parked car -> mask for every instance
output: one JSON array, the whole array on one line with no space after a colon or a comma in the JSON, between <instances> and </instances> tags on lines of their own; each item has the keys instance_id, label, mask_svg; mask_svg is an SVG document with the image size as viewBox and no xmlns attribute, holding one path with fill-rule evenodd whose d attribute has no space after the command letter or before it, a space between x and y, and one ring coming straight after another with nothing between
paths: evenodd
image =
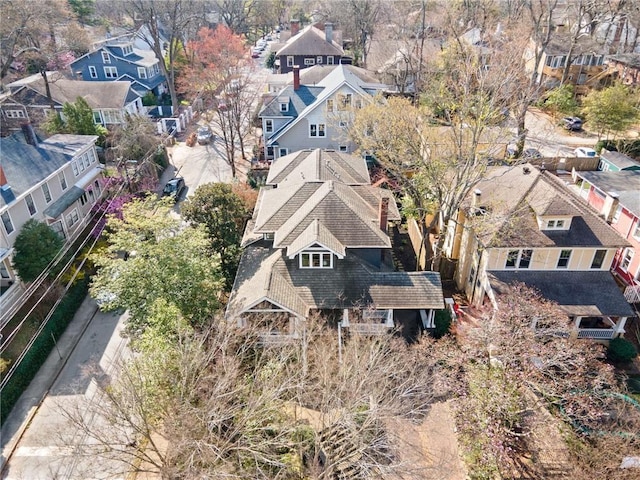
<instances>
[{"instance_id":1,"label":"parked car","mask_svg":"<svg viewBox=\"0 0 640 480\"><path fill-rule=\"evenodd\" d=\"M594 149L586 147L579 147L574 150L575 157L583 157L583 158L587 157L592 158L597 156L597 152Z\"/></svg>"},{"instance_id":2,"label":"parked car","mask_svg":"<svg viewBox=\"0 0 640 480\"><path fill-rule=\"evenodd\" d=\"M563 120L564 128L571 131L578 131L582 129L583 125L583 120L578 117L564 117Z\"/></svg>"},{"instance_id":3,"label":"parked car","mask_svg":"<svg viewBox=\"0 0 640 480\"><path fill-rule=\"evenodd\" d=\"M254 48L251 51L251 58L259 58L261 53L262 52L258 49Z\"/></svg>"},{"instance_id":4,"label":"parked car","mask_svg":"<svg viewBox=\"0 0 640 480\"><path fill-rule=\"evenodd\" d=\"M198 128L197 133L197 140L198 144L202 145L209 144L213 137L213 136L212 132L208 126L202 126Z\"/></svg>"},{"instance_id":5,"label":"parked car","mask_svg":"<svg viewBox=\"0 0 640 480\"><path fill-rule=\"evenodd\" d=\"M183 193L186 187L183 177L175 177L167 182L163 190L163 196L168 196L173 198L176 203L179 200Z\"/></svg>"},{"instance_id":6,"label":"parked car","mask_svg":"<svg viewBox=\"0 0 640 480\"><path fill-rule=\"evenodd\" d=\"M525 148L522 153L522 158L530 158L528 159L537 158L542 158L541 153L537 149L533 148ZM516 154L517 148L515 145L507 145L507 158L514 158Z\"/></svg>"}]
</instances>

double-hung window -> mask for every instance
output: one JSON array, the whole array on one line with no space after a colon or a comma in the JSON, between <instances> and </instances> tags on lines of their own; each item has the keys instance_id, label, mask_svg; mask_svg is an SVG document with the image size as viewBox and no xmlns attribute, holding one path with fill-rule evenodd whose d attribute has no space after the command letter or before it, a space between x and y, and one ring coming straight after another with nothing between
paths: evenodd
<instances>
[{"instance_id":1,"label":"double-hung window","mask_svg":"<svg viewBox=\"0 0 640 480\"><path fill-rule=\"evenodd\" d=\"M48 184L49 183L44 183L41 188L42 188L43 193L45 200L46 204L47 203L51 202L52 198Z\"/></svg>"},{"instance_id":2,"label":"double-hung window","mask_svg":"<svg viewBox=\"0 0 640 480\"><path fill-rule=\"evenodd\" d=\"M632 248L628 248L624 251L622 260L620 266L623 271L627 272L630 265L632 261L634 254L634 252Z\"/></svg>"},{"instance_id":3,"label":"double-hung window","mask_svg":"<svg viewBox=\"0 0 640 480\"><path fill-rule=\"evenodd\" d=\"M294 56L287 56L287 67L293 67L294 65Z\"/></svg>"},{"instance_id":4,"label":"double-hung window","mask_svg":"<svg viewBox=\"0 0 640 480\"><path fill-rule=\"evenodd\" d=\"M596 250L593 258L592 263L590 268L593 269L601 269L606 255L606 250L602 249L598 249L600 250Z\"/></svg>"},{"instance_id":5,"label":"double-hung window","mask_svg":"<svg viewBox=\"0 0 640 480\"><path fill-rule=\"evenodd\" d=\"M8 211L4 211L0 216L1 219L5 230L7 234L11 234L15 229Z\"/></svg>"},{"instance_id":6,"label":"double-hung window","mask_svg":"<svg viewBox=\"0 0 640 480\"><path fill-rule=\"evenodd\" d=\"M104 67L105 77L111 79L116 79L118 75L117 72L117 68L112 66L107 66L109 67Z\"/></svg>"},{"instance_id":7,"label":"double-hung window","mask_svg":"<svg viewBox=\"0 0 640 480\"><path fill-rule=\"evenodd\" d=\"M524 249L520 250L510 250L507 255L507 259L505 264L505 268L513 269L525 269L529 268L533 254L533 250L529 249Z\"/></svg>"},{"instance_id":8,"label":"double-hung window","mask_svg":"<svg viewBox=\"0 0 640 480\"><path fill-rule=\"evenodd\" d=\"M60 172L59 175L59 179L61 187L61 188L63 191L67 189L67 184L64 172Z\"/></svg>"},{"instance_id":9,"label":"double-hung window","mask_svg":"<svg viewBox=\"0 0 640 480\"><path fill-rule=\"evenodd\" d=\"M95 66L90 66L88 67L90 78L96 79L97 78L98 78L97 70Z\"/></svg>"},{"instance_id":10,"label":"double-hung window","mask_svg":"<svg viewBox=\"0 0 640 480\"><path fill-rule=\"evenodd\" d=\"M25 197L25 202L27 206L30 216L31 216L35 215L36 211L36 207L33 198L31 194L27 194Z\"/></svg>"},{"instance_id":11,"label":"double-hung window","mask_svg":"<svg viewBox=\"0 0 640 480\"><path fill-rule=\"evenodd\" d=\"M147 69L144 67L138 67L137 69L138 73L138 77L142 79L147 79Z\"/></svg>"},{"instance_id":12,"label":"double-hung window","mask_svg":"<svg viewBox=\"0 0 640 480\"><path fill-rule=\"evenodd\" d=\"M570 250L561 250L558 260L557 264L557 268L568 268L569 262L571 255L572 251Z\"/></svg>"},{"instance_id":13,"label":"double-hung window","mask_svg":"<svg viewBox=\"0 0 640 480\"><path fill-rule=\"evenodd\" d=\"M102 59L104 63L111 63L111 61L109 53L105 51L102 51Z\"/></svg>"},{"instance_id":14,"label":"double-hung window","mask_svg":"<svg viewBox=\"0 0 640 480\"><path fill-rule=\"evenodd\" d=\"M326 135L325 124L310 124L310 128L309 133L310 137L325 137Z\"/></svg>"},{"instance_id":15,"label":"double-hung window","mask_svg":"<svg viewBox=\"0 0 640 480\"><path fill-rule=\"evenodd\" d=\"M271 119L266 119L265 122L265 133L272 133L273 131L273 120Z\"/></svg>"}]
</instances>

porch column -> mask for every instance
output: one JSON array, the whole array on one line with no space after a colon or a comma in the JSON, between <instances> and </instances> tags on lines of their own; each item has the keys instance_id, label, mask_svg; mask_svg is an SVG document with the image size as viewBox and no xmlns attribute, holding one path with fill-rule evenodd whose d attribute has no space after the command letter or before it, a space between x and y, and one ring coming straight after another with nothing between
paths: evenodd
<instances>
[{"instance_id":1,"label":"porch column","mask_svg":"<svg viewBox=\"0 0 640 480\"><path fill-rule=\"evenodd\" d=\"M393 317L393 309L389 309L387 312L387 316L385 324L385 326L389 327L393 327L394 326Z\"/></svg>"},{"instance_id":2,"label":"porch column","mask_svg":"<svg viewBox=\"0 0 640 480\"><path fill-rule=\"evenodd\" d=\"M350 326L349 321L349 311L347 308L343 308L343 313L341 325L344 327L348 327Z\"/></svg>"},{"instance_id":3,"label":"porch column","mask_svg":"<svg viewBox=\"0 0 640 480\"><path fill-rule=\"evenodd\" d=\"M574 340L578 338L578 334L580 329L580 325L581 319L583 317L577 316L575 319L574 324L574 328L570 335L570 338Z\"/></svg>"},{"instance_id":4,"label":"porch column","mask_svg":"<svg viewBox=\"0 0 640 480\"><path fill-rule=\"evenodd\" d=\"M619 317L614 328L614 334L613 336L614 338L623 336L625 332L624 328L626 323L627 317Z\"/></svg>"}]
</instances>

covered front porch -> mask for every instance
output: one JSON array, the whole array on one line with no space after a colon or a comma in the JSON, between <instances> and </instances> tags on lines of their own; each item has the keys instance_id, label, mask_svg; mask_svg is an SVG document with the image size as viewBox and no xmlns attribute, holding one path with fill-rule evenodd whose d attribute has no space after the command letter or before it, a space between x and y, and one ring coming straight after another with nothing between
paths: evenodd
<instances>
[{"instance_id":1,"label":"covered front porch","mask_svg":"<svg viewBox=\"0 0 640 480\"><path fill-rule=\"evenodd\" d=\"M578 339L609 340L618 337L623 336L625 332L624 328L626 323L627 317L591 316L577 316L573 318L576 335Z\"/></svg>"}]
</instances>

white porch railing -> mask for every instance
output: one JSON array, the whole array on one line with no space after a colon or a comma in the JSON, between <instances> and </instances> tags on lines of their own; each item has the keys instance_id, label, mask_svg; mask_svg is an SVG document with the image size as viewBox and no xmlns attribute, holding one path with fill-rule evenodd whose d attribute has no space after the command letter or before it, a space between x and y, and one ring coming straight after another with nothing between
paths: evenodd
<instances>
[{"instance_id":1,"label":"white porch railing","mask_svg":"<svg viewBox=\"0 0 640 480\"><path fill-rule=\"evenodd\" d=\"M615 333L615 329L578 329L578 339L588 339L609 340L613 338Z\"/></svg>"},{"instance_id":2,"label":"white porch railing","mask_svg":"<svg viewBox=\"0 0 640 480\"><path fill-rule=\"evenodd\" d=\"M640 303L640 285L635 285L631 286L627 286L625 289L624 294L626 300L630 303Z\"/></svg>"},{"instance_id":3,"label":"white porch railing","mask_svg":"<svg viewBox=\"0 0 640 480\"><path fill-rule=\"evenodd\" d=\"M388 333L394 327L383 324L352 323L348 326L349 331L363 335L383 335Z\"/></svg>"}]
</instances>

